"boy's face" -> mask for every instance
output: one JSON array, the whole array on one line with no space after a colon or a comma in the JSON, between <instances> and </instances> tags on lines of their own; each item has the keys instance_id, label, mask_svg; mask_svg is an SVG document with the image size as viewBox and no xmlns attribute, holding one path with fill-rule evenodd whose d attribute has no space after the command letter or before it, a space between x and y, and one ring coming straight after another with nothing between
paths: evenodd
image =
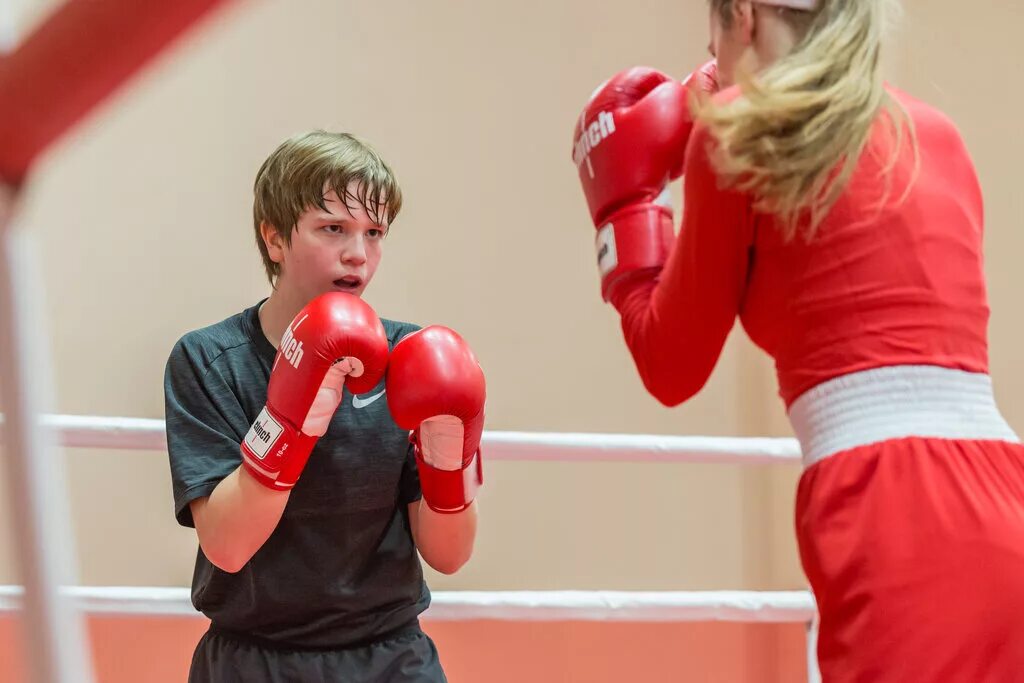
<instances>
[{"instance_id":1,"label":"boy's face","mask_svg":"<svg viewBox=\"0 0 1024 683\"><path fill-rule=\"evenodd\" d=\"M324 193L326 212L317 207L308 208L300 216L292 232L290 245L285 245L275 231L267 242L271 258L282 266L277 287L287 286L306 302L328 291L343 291L360 296L374 275L382 256L382 242L388 226L375 224L362 205L350 197L348 205L332 190Z\"/></svg>"}]
</instances>

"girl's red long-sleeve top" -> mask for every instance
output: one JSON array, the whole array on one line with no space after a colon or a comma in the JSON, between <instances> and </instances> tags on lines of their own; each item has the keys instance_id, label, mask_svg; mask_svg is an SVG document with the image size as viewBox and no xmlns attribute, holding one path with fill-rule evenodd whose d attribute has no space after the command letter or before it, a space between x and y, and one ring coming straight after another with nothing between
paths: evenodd
<instances>
[{"instance_id":1,"label":"girl's red long-sleeve top","mask_svg":"<svg viewBox=\"0 0 1024 683\"><path fill-rule=\"evenodd\" d=\"M890 121L880 115L848 185L812 239L784 240L771 215L755 212L751 195L721 187L710 160L711 134L697 125L686 150L682 223L669 259L660 274L631 281L612 302L620 313L625 338L647 390L665 405L676 405L695 395L708 380L737 316L752 340L775 360L780 394L788 407L802 392L826 380L855 371L896 364L927 364L987 373L987 328L989 313L983 269L983 201L976 171L955 125L940 112L904 93L889 89L912 119L919 149L919 165L908 143L903 145L895 165L886 174L896 139Z\"/></svg>"}]
</instances>

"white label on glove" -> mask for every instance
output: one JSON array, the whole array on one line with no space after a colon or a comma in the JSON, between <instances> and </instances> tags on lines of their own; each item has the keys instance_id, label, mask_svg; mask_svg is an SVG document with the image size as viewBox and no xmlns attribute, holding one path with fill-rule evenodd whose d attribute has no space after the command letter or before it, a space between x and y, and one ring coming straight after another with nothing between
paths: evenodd
<instances>
[{"instance_id":1,"label":"white label on glove","mask_svg":"<svg viewBox=\"0 0 1024 683\"><path fill-rule=\"evenodd\" d=\"M604 277L617 267L618 263L613 223L607 223L597 232L596 241L596 245L598 264L600 275Z\"/></svg>"},{"instance_id":2,"label":"white label on glove","mask_svg":"<svg viewBox=\"0 0 1024 683\"><path fill-rule=\"evenodd\" d=\"M269 413L264 406L243 440L247 446L260 460L265 459L270 449L283 432L283 428Z\"/></svg>"}]
</instances>

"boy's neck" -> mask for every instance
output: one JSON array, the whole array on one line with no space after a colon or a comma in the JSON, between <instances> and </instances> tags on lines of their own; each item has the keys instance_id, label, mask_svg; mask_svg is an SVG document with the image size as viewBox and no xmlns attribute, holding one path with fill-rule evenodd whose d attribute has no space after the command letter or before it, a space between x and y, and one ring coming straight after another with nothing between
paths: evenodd
<instances>
[{"instance_id":1,"label":"boy's neck","mask_svg":"<svg viewBox=\"0 0 1024 683\"><path fill-rule=\"evenodd\" d=\"M287 291L278 288L272 291L271 296L259 307L258 316L263 333L271 345L277 348L286 328L307 302L298 300L294 297L289 295Z\"/></svg>"}]
</instances>

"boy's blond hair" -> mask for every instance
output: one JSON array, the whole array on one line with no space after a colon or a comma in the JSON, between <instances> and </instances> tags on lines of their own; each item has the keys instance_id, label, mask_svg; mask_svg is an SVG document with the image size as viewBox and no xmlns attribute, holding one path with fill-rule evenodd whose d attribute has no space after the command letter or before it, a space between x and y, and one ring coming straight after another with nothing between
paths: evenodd
<instances>
[{"instance_id":1,"label":"boy's blond hair","mask_svg":"<svg viewBox=\"0 0 1024 683\"><path fill-rule=\"evenodd\" d=\"M287 139L267 158L257 173L254 185L253 221L256 240L268 279L273 285L281 271L279 265L271 260L261 233L261 224L266 223L274 228L288 245L299 217L305 210L315 206L326 211L323 195L333 189L346 204L354 201L361 205L374 222L382 226L390 226L400 211L402 203L401 189L391 169L375 150L363 141L350 134L316 130Z\"/></svg>"}]
</instances>

